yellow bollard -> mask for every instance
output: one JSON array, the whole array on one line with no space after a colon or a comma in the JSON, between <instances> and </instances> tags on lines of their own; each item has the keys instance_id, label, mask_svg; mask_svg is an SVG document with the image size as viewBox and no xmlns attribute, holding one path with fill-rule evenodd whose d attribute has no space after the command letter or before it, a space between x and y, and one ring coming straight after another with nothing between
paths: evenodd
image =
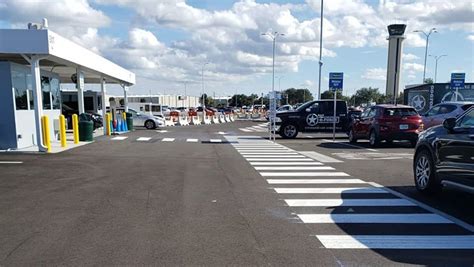
<instances>
[{"instance_id":1,"label":"yellow bollard","mask_svg":"<svg viewBox=\"0 0 474 267\"><path fill-rule=\"evenodd\" d=\"M60 129L60 135L61 147L63 147L63 148L67 147L66 138L66 126L65 119L64 115L60 115L59 117Z\"/></svg>"},{"instance_id":2,"label":"yellow bollard","mask_svg":"<svg viewBox=\"0 0 474 267\"><path fill-rule=\"evenodd\" d=\"M43 139L43 143L47 149L47 152L51 152L50 132L49 125L49 120L48 116L44 115L43 117L42 115L42 121Z\"/></svg>"},{"instance_id":3,"label":"yellow bollard","mask_svg":"<svg viewBox=\"0 0 474 267\"><path fill-rule=\"evenodd\" d=\"M111 115L110 113L106 113L106 126L105 124L106 130L106 135L109 136L111 135L110 120L111 122Z\"/></svg>"},{"instance_id":4,"label":"yellow bollard","mask_svg":"<svg viewBox=\"0 0 474 267\"><path fill-rule=\"evenodd\" d=\"M79 131L78 120L78 116L77 114L73 114L72 116L73 128L74 144L78 144L79 142Z\"/></svg>"}]
</instances>

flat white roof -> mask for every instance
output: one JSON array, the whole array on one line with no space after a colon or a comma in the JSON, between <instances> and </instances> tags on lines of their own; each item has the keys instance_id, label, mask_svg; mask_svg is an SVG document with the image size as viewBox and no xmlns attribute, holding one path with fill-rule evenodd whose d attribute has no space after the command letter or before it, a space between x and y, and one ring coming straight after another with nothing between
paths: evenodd
<instances>
[{"instance_id":1,"label":"flat white roof","mask_svg":"<svg viewBox=\"0 0 474 267\"><path fill-rule=\"evenodd\" d=\"M59 35L48 29L42 29L38 30L32 29L0 29L0 61L10 61L25 65L30 65L21 55L44 55L46 58L40 61L41 68L59 74L62 83L71 83L71 75L75 73L78 66L85 73L85 83L100 83L101 77L105 78L107 83L117 83L129 86L135 84L135 74L99 55Z\"/></svg>"}]
</instances>

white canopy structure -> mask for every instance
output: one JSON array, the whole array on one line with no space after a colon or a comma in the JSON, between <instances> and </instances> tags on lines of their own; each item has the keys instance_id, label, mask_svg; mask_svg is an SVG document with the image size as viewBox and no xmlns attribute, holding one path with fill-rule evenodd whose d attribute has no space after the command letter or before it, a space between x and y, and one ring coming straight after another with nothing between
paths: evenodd
<instances>
[{"instance_id":1,"label":"white canopy structure","mask_svg":"<svg viewBox=\"0 0 474 267\"><path fill-rule=\"evenodd\" d=\"M97 54L57 34L52 31L41 26L31 27L31 29L0 29L0 61L4 61L11 62L23 65L28 65L31 67L32 87L34 103L34 111L36 130L36 142L40 151L46 151L41 139L41 117L43 113L42 101L41 84L41 71L54 72L62 83L76 83L76 87L78 91L78 109L79 113L84 113L84 100L83 95L84 83L100 83L102 91L102 109L104 121L105 117L106 83L111 83L120 84L124 90L124 103L127 110L127 95L128 87L135 84L135 74Z\"/></svg>"}]
</instances>

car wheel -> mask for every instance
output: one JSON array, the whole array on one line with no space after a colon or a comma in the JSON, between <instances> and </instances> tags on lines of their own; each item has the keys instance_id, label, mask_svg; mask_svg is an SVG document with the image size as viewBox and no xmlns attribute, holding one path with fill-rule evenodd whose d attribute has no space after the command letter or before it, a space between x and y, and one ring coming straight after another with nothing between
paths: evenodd
<instances>
[{"instance_id":1,"label":"car wheel","mask_svg":"<svg viewBox=\"0 0 474 267\"><path fill-rule=\"evenodd\" d=\"M151 120L147 120L145 123L145 128L148 129L155 129L156 127L156 126L155 122Z\"/></svg>"},{"instance_id":2,"label":"car wheel","mask_svg":"<svg viewBox=\"0 0 474 267\"><path fill-rule=\"evenodd\" d=\"M296 126L292 124L286 124L281 127L280 134L283 138L290 139L296 138L297 134L298 134L298 130Z\"/></svg>"},{"instance_id":3,"label":"car wheel","mask_svg":"<svg viewBox=\"0 0 474 267\"><path fill-rule=\"evenodd\" d=\"M375 131L376 130L372 130L370 133L369 138L369 142L371 147L377 147L379 145L380 141L380 140Z\"/></svg>"},{"instance_id":4,"label":"car wheel","mask_svg":"<svg viewBox=\"0 0 474 267\"><path fill-rule=\"evenodd\" d=\"M348 134L348 138L350 143L355 143L357 142L357 138L356 140L354 133L352 129L351 128Z\"/></svg>"},{"instance_id":5,"label":"car wheel","mask_svg":"<svg viewBox=\"0 0 474 267\"><path fill-rule=\"evenodd\" d=\"M416 155L413 166L414 170L414 179L415 185L418 191L425 193L435 193L440 191L441 185L436 180L434 170L434 164L431 155L427 149L422 150Z\"/></svg>"}]
</instances>

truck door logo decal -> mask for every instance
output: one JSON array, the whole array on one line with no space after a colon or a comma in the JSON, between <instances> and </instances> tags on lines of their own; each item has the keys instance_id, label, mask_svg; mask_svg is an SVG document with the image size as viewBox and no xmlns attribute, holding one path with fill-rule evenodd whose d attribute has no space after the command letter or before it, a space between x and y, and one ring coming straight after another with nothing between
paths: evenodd
<instances>
[{"instance_id":1,"label":"truck door logo decal","mask_svg":"<svg viewBox=\"0 0 474 267\"><path fill-rule=\"evenodd\" d=\"M313 114L309 114L306 119L307 125L313 127L311 126L316 126L314 125L318 124L318 116L316 114L312 113Z\"/></svg>"}]
</instances>

